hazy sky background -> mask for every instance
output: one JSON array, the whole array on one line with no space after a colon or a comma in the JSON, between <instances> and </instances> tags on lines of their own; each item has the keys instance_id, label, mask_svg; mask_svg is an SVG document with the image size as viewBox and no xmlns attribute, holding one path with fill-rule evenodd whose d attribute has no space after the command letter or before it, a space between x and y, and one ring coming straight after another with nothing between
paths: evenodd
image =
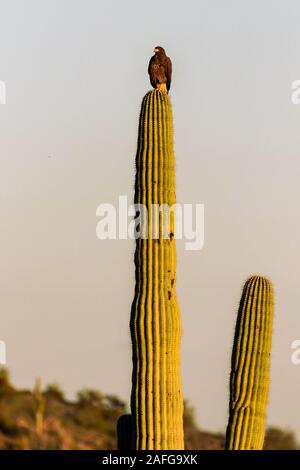
<instances>
[{"instance_id":1,"label":"hazy sky background","mask_svg":"<svg viewBox=\"0 0 300 470\"><path fill-rule=\"evenodd\" d=\"M300 106L291 104L291 82L300 78L300 0L226 0L145 2L140 0L115 1L85 0L0 0L0 77L7 85L7 104L0 106L0 233L1 258L0 281L0 338L6 342L8 364L14 383L21 387L32 387L36 376L41 376L44 384L58 381L70 396L81 387L95 387L107 393L116 393L129 402L131 373L131 353L128 323L134 286L133 241L99 241L96 237L96 208L102 202L117 203L120 194L133 199L134 167L139 109L142 97L150 87L147 72L148 61L156 44L164 46L174 62L171 94L174 114L178 202L205 204L205 247L201 252L185 251L183 242L178 242L178 291L183 320L182 365L184 395L196 409L199 426L223 432L226 426L231 348L237 308L243 283L251 273L270 275L276 289L276 313L272 359L272 380L267 422L296 430L300 438L300 367L291 363L291 342L300 338L300 258L299 254Z\"/></svg>"}]
</instances>

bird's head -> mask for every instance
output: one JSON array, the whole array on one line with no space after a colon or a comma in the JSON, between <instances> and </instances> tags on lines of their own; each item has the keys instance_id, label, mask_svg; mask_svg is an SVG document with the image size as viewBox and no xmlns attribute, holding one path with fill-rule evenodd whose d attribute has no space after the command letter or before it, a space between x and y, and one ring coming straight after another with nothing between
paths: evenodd
<instances>
[{"instance_id":1,"label":"bird's head","mask_svg":"<svg viewBox=\"0 0 300 470\"><path fill-rule=\"evenodd\" d=\"M155 54L165 54L165 52L164 48L163 48L160 46L156 46L154 49Z\"/></svg>"}]
</instances>

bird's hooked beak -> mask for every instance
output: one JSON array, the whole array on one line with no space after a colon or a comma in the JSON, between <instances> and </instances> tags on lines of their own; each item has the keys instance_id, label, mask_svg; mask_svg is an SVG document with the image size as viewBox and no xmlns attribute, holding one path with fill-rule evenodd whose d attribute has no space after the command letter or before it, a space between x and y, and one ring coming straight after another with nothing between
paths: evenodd
<instances>
[{"instance_id":1,"label":"bird's hooked beak","mask_svg":"<svg viewBox=\"0 0 300 470\"><path fill-rule=\"evenodd\" d=\"M156 52L154 53L159 52L159 49L158 48L154 48L153 52Z\"/></svg>"}]
</instances>

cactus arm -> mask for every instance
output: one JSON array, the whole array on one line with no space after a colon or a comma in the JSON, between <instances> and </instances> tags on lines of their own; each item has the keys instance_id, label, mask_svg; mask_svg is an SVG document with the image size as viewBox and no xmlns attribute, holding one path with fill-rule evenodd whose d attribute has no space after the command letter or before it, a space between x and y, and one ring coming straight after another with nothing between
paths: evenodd
<instances>
[{"instance_id":1,"label":"cactus arm","mask_svg":"<svg viewBox=\"0 0 300 470\"><path fill-rule=\"evenodd\" d=\"M265 277L253 276L245 284L239 308L234 341L230 382L230 394L229 421L226 436L226 448L230 450L243 450L247 449L256 450L262 449L264 441L266 412L270 378L270 358L272 339L272 330L274 306L272 285Z\"/></svg>"}]
</instances>

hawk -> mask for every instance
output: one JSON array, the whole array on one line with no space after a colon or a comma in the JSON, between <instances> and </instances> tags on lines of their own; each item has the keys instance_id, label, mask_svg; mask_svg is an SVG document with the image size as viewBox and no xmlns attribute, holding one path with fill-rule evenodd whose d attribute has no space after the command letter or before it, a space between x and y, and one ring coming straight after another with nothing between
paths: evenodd
<instances>
[{"instance_id":1,"label":"hawk","mask_svg":"<svg viewBox=\"0 0 300 470\"><path fill-rule=\"evenodd\" d=\"M169 92L170 87L171 83L172 67L172 63L170 59L166 54L164 49L159 46L154 48L155 55L152 56L149 63L148 71L150 78L151 85L156 89L167 92Z\"/></svg>"}]
</instances>

